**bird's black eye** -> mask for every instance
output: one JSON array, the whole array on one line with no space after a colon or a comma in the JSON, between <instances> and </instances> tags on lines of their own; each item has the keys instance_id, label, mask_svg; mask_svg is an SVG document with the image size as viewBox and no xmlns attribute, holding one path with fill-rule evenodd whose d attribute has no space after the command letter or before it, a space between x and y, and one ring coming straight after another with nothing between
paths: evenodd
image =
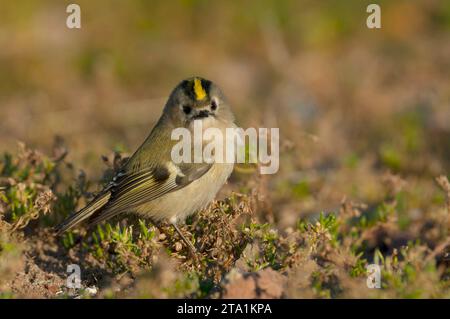
<instances>
[{"instance_id":1,"label":"bird's black eye","mask_svg":"<svg viewBox=\"0 0 450 319\"><path fill-rule=\"evenodd\" d=\"M217 108L217 102L214 100L212 100L211 103L211 110L215 111Z\"/></svg>"},{"instance_id":2,"label":"bird's black eye","mask_svg":"<svg viewBox=\"0 0 450 319\"><path fill-rule=\"evenodd\" d=\"M187 105L183 105L182 108L184 113L186 114L190 114L192 110L192 109L191 107Z\"/></svg>"}]
</instances>

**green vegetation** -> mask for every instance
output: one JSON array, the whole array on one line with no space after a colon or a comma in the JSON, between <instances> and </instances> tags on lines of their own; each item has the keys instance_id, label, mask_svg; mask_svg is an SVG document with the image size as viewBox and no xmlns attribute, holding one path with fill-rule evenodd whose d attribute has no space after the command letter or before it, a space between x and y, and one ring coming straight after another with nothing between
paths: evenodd
<instances>
[{"instance_id":1,"label":"green vegetation","mask_svg":"<svg viewBox=\"0 0 450 319\"><path fill-rule=\"evenodd\" d=\"M18 155L6 154L0 163L2 174L1 206L2 236L0 242L0 276L4 285L17 269L9 266L14 260L18 267L23 267L24 253L38 249L26 242L24 238L37 236L40 241L52 241L52 250L59 251L61 256L84 255L82 268L95 268L105 270L104 274L118 281L125 275L129 280L121 290L112 290L111 284L101 287L101 295L109 298L130 296L142 298L155 297L218 297L227 293L230 284L227 278L229 272L258 273L270 267L288 280L282 286L284 297L305 297L304 289L310 289L306 295L322 298L355 297L434 298L449 297L449 268L445 261L445 251L449 243L447 229L437 222L443 218L448 218L449 212L442 206L433 224L433 218L418 222L435 236L432 242L423 231L415 238L408 231L412 221L405 226L401 225L399 198L406 195L398 194L395 200L387 198L372 211L368 209L363 210L352 202L344 201L339 212L319 215L316 219L299 219L295 229L279 230L274 223L261 223L254 209L254 199L251 195L235 194L190 218L182 228L199 250L195 258L191 257L188 249L170 225L161 224L157 227L146 221L132 218L100 225L91 230L77 229L57 239L47 229L66 215L82 197L91 195L79 190L80 182L72 175L75 185L69 185L64 192L57 192L54 175L62 177L62 168L69 165L63 158L57 162L20 144ZM365 268L370 262L381 266L382 289L372 290L364 286L367 274ZM1 291L3 298L21 296L4 287ZM438 180L445 192L450 193L448 181L444 176ZM409 240L396 244L396 236L403 231ZM306 286L295 286L300 272L306 281ZM61 286L62 296L70 297L70 289ZM78 291L79 295L88 298L87 286ZM42 201L43 194L50 199Z\"/></svg>"}]
</instances>

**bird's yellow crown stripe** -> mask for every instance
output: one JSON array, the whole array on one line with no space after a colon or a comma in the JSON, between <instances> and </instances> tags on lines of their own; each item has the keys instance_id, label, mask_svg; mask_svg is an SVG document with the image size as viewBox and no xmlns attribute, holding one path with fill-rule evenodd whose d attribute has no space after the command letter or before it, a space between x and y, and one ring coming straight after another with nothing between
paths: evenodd
<instances>
[{"instance_id":1,"label":"bird's yellow crown stripe","mask_svg":"<svg viewBox=\"0 0 450 319\"><path fill-rule=\"evenodd\" d=\"M207 95L206 92L201 83L201 80L197 78L195 78L194 81L194 89L195 95L197 100L203 100L206 96Z\"/></svg>"}]
</instances>

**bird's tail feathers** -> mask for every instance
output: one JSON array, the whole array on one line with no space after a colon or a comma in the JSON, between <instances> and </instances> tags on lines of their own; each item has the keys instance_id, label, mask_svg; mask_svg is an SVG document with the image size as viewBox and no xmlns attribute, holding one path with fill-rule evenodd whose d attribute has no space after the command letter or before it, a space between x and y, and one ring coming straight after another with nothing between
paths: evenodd
<instances>
[{"instance_id":1,"label":"bird's tail feathers","mask_svg":"<svg viewBox=\"0 0 450 319\"><path fill-rule=\"evenodd\" d=\"M73 214L55 228L56 234L57 236L69 230L78 224L92 216L95 212L102 208L108 201L110 198L111 194L110 192L106 192L99 195L94 199L85 207L79 211Z\"/></svg>"}]
</instances>

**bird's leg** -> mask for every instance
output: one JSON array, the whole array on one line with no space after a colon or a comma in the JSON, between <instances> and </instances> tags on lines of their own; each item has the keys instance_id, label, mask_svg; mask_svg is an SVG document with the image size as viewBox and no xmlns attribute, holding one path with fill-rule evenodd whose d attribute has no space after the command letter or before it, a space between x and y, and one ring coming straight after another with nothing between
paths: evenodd
<instances>
[{"instance_id":1,"label":"bird's leg","mask_svg":"<svg viewBox=\"0 0 450 319\"><path fill-rule=\"evenodd\" d=\"M185 237L181 231L177 226L175 223L172 223L173 226L183 240L185 242L189 249L192 255L192 256L196 257L197 250L196 249L190 241Z\"/></svg>"}]
</instances>

